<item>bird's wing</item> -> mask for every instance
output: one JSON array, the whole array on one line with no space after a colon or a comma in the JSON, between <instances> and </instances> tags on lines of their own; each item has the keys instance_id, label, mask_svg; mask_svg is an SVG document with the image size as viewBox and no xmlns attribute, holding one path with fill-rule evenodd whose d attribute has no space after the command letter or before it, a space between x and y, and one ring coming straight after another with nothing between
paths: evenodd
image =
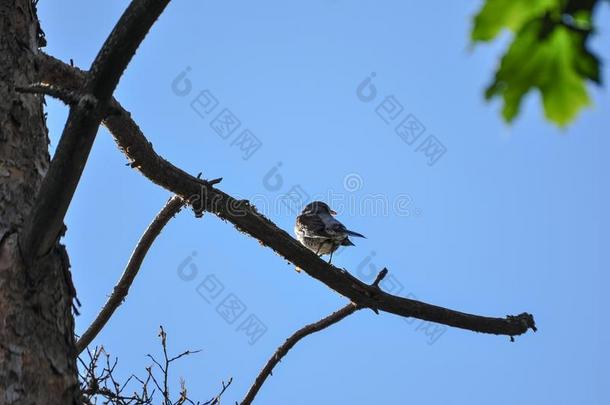
<instances>
[{"instance_id":1,"label":"bird's wing","mask_svg":"<svg viewBox=\"0 0 610 405\"><path fill-rule=\"evenodd\" d=\"M365 238L365 236L359 233L352 231L348 230L344 225L333 217L328 216L328 218L324 217L322 221L326 223L326 229L327 233L334 235L348 235Z\"/></svg>"},{"instance_id":2,"label":"bird's wing","mask_svg":"<svg viewBox=\"0 0 610 405\"><path fill-rule=\"evenodd\" d=\"M345 235L347 231L346 227L343 224L333 217L329 215L325 215L321 218L324 223L326 228L326 232L331 235L336 236L341 235Z\"/></svg>"},{"instance_id":3,"label":"bird's wing","mask_svg":"<svg viewBox=\"0 0 610 405\"><path fill-rule=\"evenodd\" d=\"M341 223L340 222L335 220L333 223L327 224L327 230L329 233L338 234L345 234L347 230L345 226Z\"/></svg>"},{"instance_id":4,"label":"bird's wing","mask_svg":"<svg viewBox=\"0 0 610 405\"><path fill-rule=\"evenodd\" d=\"M313 238L328 238L331 236L327 233L325 224L318 215L311 215L303 214L298 216L296 222L296 226L303 235L304 237Z\"/></svg>"}]
</instances>

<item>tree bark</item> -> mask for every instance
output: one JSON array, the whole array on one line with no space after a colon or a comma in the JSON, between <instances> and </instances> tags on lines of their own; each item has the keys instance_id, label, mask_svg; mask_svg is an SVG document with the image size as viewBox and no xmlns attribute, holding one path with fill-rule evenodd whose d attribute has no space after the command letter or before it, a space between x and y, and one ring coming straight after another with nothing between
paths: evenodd
<instances>
[{"instance_id":1,"label":"tree bark","mask_svg":"<svg viewBox=\"0 0 610 405\"><path fill-rule=\"evenodd\" d=\"M0 0L0 404L79 404L79 397L72 307L74 292L70 277L68 258L64 247L56 242L50 251L27 267L18 245L18 235L30 213L42 179L49 167L48 138L41 96L16 92L14 87L35 82L37 77L35 57L44 39L39 28L35 7L31 0Z\"/></svg>"}]
</instances>

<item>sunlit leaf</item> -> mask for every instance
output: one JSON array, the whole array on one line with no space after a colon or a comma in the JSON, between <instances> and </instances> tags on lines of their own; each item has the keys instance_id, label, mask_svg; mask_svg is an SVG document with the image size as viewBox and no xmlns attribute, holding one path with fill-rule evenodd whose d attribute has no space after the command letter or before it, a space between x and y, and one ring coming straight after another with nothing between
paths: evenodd
<instances>
[{"instance_id":1,"label":"sunlit leaf","mask_svg":"<svg viewBox=\"0 0 610 405\"><path fill-rule=\"evenodd\" d=\"M603 0L576 1L572 0L486 0L479 12L475 17L471 37L473 42L491 41L504 29L513 31L513 40L501 61L493 81L484 92L487 100L497 97L503 98L502 116L510 123L518 114L524 96L532 91L540 92L545 115L549 120L561 126L565 125L572 121L583 107L591 104L587 89L588 82L600 84L600 62L597 56L590 52L587 46L590 35L596 30L593 21L594 8Z\"/></svg>"},{"instance_id":2,"label":"sunlit leaf","mask_svg":"<svg viewBox=\"0 0 610 405\"><path fill-rule=\"evenodd\" d=\"M548 119L562 126L572 121L581 109L591 103L586 88L586 79L599 80L599 64L596 58L584 48L583 32L574 31L560 24L549 26L548 20L538 19L528 23L517 33L513 42L502 59L494 81L486 91L486 98L501 96L504 102L502 113L505 119L510 122L517 116L523 98L530 90L537 89L541 93L545 114Z\"/></svg>"},{"instance_id":3,"label":"sunlit leaf","mask_svg":"<svg viewBox=\"0 0 610 405\"><path fill-rule=\"evenodd\" d=\"M471 34L472 41L488 41L496 37L502 29L506 28L514 31L518 31L524 23L536 17L539 17L551 10L559 7L560 0L487 0L481 10L474 18L474 25Z\"/></svg>"}]
</instances>

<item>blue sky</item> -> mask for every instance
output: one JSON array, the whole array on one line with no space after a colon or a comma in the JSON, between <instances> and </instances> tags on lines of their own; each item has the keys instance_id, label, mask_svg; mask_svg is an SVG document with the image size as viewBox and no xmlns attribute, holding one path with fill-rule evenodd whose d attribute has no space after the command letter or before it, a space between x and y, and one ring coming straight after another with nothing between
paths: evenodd
<instances>
[{"instance_id":1,"label":"blue sky","mask_svg":"<svg viewBox=\"0 0 610 405\"><path fill-rule=\"evenodd\" d=\"M339 220L369 237L338 255L333 262L364 279L385 265L393 277L385 287L424 301L482 315L501 316L527 311L534 314L540 330L510 341L506 338L431 326L365 310L300 343L277 368L258 396L258 404L489 404L542 404L607 404L608 350L608 273L609 139L608 88L589 88L595 104L563 131L544 121L536 93L527 97L521 115L511 127L501 121L498 102L486 103L481 95L509 38L471 48L468 40L471 18L482 2L316 0L308 2L172 2L141 46L115 92L160 154L191 173L225 178L219 187L230 194L252 200L281 227L291 232L295 216L281 204L282 196L297 190L310 196L332 196L340 206ZM169 333L170 350L203 349L201 353L177 362L170 377L175 384L184 376L192 398L206 401L219 390L221 379L235 378L224 399L229 403L240 400L269 355L295 330L343 306L347 301L307 275L296 273L285 260L211 215L198 219L185 210L172 221L154 245L126 301L96 341L120 359L121 374L142 373L149 363L146 353L159 354L157 331L161 323ZM82 305L76 332L84 330L104 303L142 232L170 195L128 167L107 131L101 128L66 221L73 275ZM104 2L40 1L39 12L48 41L47 52L86 69L128 2ZM411 113L426 130L411 146L395 133L395 126ZM56 145L67 115L65 106L48 101L51 148ZM226 108L242 123L226 140L212 129L214 117ZM432 134L447 150L432 166L420 146ZM386 124L378 107L390 95L404 107L396 120ZM246 160L237 137L247 128L262 145ZM201 118L190 104L205 91L219 104ZM375 100L364 102L357 95L358 85L374 71ZM253 343L240 327L247 319L259 321L267 330ZM604 24L592 43L606 61L610 32ZM238 299L243 310L237 319L224 320L223 304ZM187 67L191 91L180 96L172 84ZM605 5L596 20L607 21L610 13ZM195 273L191 280L183 275L186 268ZM609 65L603 65L604 78L610 77Z\"/></svg>"}]
</instances>

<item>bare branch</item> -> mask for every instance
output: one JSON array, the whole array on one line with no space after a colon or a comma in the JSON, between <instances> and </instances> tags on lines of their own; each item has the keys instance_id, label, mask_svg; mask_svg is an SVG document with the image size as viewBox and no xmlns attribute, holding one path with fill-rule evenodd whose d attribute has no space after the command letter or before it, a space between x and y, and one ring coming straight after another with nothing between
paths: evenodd
<instances>
[{"instance_id":1,"label":"bare branch","mask_svg":"<svg viewBox=\"0 0 610 405\"><path fill-rule=\"evenodd\" d=\"M340 321L360 309L355 303L350 303L341 309L314 323L305 326L297 331L286 340L276 351L267 362L256 378L255 381L242 401L240 405L250 405L264 383L268 376L272 374L273 369L282 359L300 340L309 335L322 330Z\"/></svg>"},{"instance_id":2,"label":"bare branch","mask_svg":"<svg viewBox=\"0 0 610 405\"><path fill-rule=\"evenodd\" d=\"M226 384L223 380L222 383L222 388L220 392L215 397L208 401L202 404L203 405L218 405L220 404L220 400L222 396L229 387L231 384L233 380L232 376L228 381Z\"/></svg>"},{"instance_id":3,"label":"bare branch","mask_svg":"<svg viewBox=\"0 0 610 405\"><path fill-rule=\"evenodd\" d=\"M20 237L20 246L23 259L27 263L31 263L37 258L47 253L56 241L63 227L64 218L84 168L100 123L107 110L108 104L122 74L146 34L170 0L133 0L125 11L99 52L80 90L83 95L78 103L71 106L69 116L48 172L44 178L31 214L27 219Z\"/></svg>"},{"instance_id":4,"label":"bare branch","mask_svg":"<svg viewBox=\"0 0 610 405\"><path fill-rule=\"evenodd\" d=\"M187 350L169 359L168 360L169 364L170 363L179 359L183 357L201 352L203 350Z\"/></svg>"},{"instance_id":5,"label":"bare branch","mask_svg":"<svg viewBox=\"0 0 610 405\"><path fill-rule=\"evenodd\" d=\"M118 112L105 118L104 123L113 135L119 147L135 167L153 182L181 196L189 201L196 212L208 211L232 223L238 229L250 235L275 251L314 278L322 282L361 307L367 307L406 317L411 317L478 332L511 336L521 335L529 329L536 330L533 316L527 313L503 318L485 317L461 312L385 293L376 287L365 284L344 270L332 266L304 247L286 232L279 228L271 221L259 213L248 201L235 199L204 181L190 175L158 155L127 111L115 101L111 105ZM82 79L82 73L57 59L44 55L40 57L41 67L41 81L62 87L69 87L71 83L79 83Z\"/></svg>"},{"instance_id":6,"label":"bare branch","mask_svg":"<svg viewBox=\"0 0 610 405\"><path fill-rule=\"evenodd\" d=\"M56 98L62 101L68 105L74 105L78 104L82 96L75 91L72 91L58 87L50 85L44 84L34 84L26 86L21 87L16 85L15 90L19 92L31 94L39 94L48 95L52 97Z\"/></svg>"},{"instance_id":7,"label":"bare branch","mask_svg":"<svg viewBox=\"0 0 610 405\"><path fill-rule=\"evenodd\" d=\"M242 401L240 405L250 405L266 380L272 373L273 369L283 358L300 340L309 335L322 330L340 321L360 309L362 308L353 303L349 304L324 318L314 323L305 326L297 331L286 340L276 351L267 362L256 378L255 381ZM371 286L377 288L382 279L387 275L388 271L384 268L378 274Z\"/></svg>"},{"instance_id":8,"label":"bare branch","mask_svg":"<svg viewBox=\"0 0 610 405\"><path fill-rule=\"evenodd\" d=\"M78 358L85 374L79 373L80 379L80 389L82 396L82 401L87 404L99 403L98 399L105 404L124 405L151 405L160 401L155 401L154 394L159 391L165 405L190 403L194 405L196 403L188 397L185 380L180 379L180 391L175 400L170 399L168 379L170 364L184 356L200 352L188 350L171 358L168 357L167 334L161 326L159 334L165 361L165 367L151 355L147 355L158 368L164 381L162 386L155 375L157 370L153 365L145 368L147 375L144 379L132 374L120 383L114 373L118 363L118 357L111 361L110 356L102 347L95 347L93 353L87 348L88 359ZM231 379L228 384L222 383L223 389L221 393L214 398L218 400L232 381ZM100 364L100 356L104 354L104 364ZM197 404L202 404L198 400Z\"/></svg>"},{"instance_id":9,"label":"bare branch","mask_svg":"<svg viewBox=\"0 0 610 405\"><path fill-rule=\"evenodd\" d=\"M150 248L157 237L172 218L180 211L184 204L184 200L178 196L172 196L156 216L142 235L135 248L119 281L114 288L112 293L96 318L81 337L76 344L77 350L79 354L88 346L99 333L106 324L115 311L123 302Z\"/></svg>"}]
</instances>

